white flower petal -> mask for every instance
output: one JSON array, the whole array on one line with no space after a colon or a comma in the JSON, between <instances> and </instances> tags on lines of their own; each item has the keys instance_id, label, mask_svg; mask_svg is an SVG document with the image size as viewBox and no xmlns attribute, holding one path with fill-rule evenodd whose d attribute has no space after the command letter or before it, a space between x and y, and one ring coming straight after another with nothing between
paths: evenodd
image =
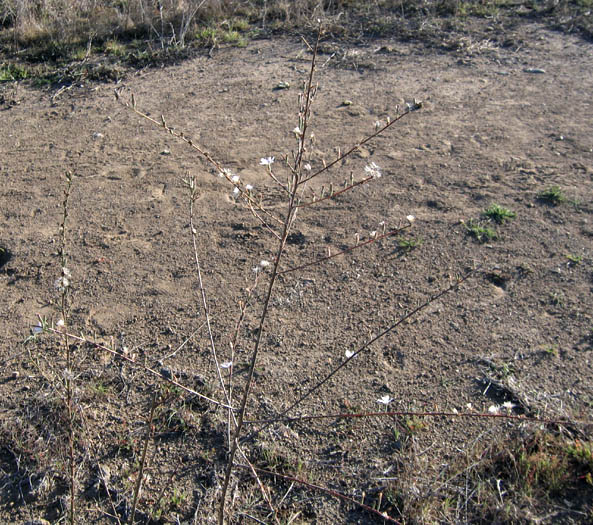
<instances>
[{"instance_id":1,"label":"white flower petal","mask_svg":"<svg viewBox=\"0 0 593 525\"><path fill-rule=\"evenodd\" d=\"M223 369L227 369L231 367L232 365L232 361L228 361L221 363L220 366Z\"/></svg>"},{"instance_id":2,"label":"white flower petal","mask_svg":"<svg viewBox=\"0 0 593 525\"><path fill-rule=\"evenodd\" d=\"M386 405L390 404L393 400L389 395L385 395L376 401L379 403Z\"/></svg>"},{"instance_id":3,"label":"white flower petal","mask_svg":"<svg viewBox=\"0 0 593 525\"><path fill-rule=\"evenodd\" d=\"M355 352L350 350L346 350L345 353L346 358L348 358L348 359L352 357L355 353Z\"/></svg>"},{"instance_id":4,"label":"white flower petal","mask_svg":"<svg viewBox=\"0 0 593 525\"><path fill-rule=\"evenodd\" d=\"M372 162L369 165L365 166L364 171L369 174L370 177L375 178L380 178L382 174L379 167L376 163Z\"/></svg>"}]
</instances>

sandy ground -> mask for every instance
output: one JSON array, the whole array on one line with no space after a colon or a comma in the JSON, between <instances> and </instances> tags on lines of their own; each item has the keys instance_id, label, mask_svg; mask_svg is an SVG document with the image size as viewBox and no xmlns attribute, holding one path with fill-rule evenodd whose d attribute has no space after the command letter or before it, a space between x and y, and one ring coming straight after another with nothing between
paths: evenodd
<instances>
[{"instance_id":1,"label":"sandy ground","mask_svg":"<svg viewBox=\"0 0 593 525\"><path fill-rule=\"evenodd\" d=\"M289 415L385 410L377 400L388 395L390 409L481 411L510 400L515 414L591 421L593 409L592 330L593 60L590 43L535 26L522 26L519 49L483 45L472 52L436 54L414 45L382 40L351 48L327 42L320 57L312 125L316 139L309 153L313 170L365 136L415 98L424 105L311 184L312 192L362 178L366 164L377 163L383 177L341 196L301 210L282 265L286 269L343 250L379 231L405 224L408 214L417 217L412 227L396 236L282 277L274 296L247 417L253 420L278 414L362 344L470 270L479 268L457 291L440 298L361 354ZM170 372L185 386L221 399L201 306L189 227L189 195L182 179L196 176L199 196L195 209L198 249L220 362L231 360L229 344L256 265L275 256L276 242L232 193L232 189L195 151L114 101L114 85L94 84L59 93L5 86L0 152L2 224L0 242L12 256L0 269L0 349L3 432L1 521L19 523L42 517L55 522L63 513L66 477L63 390L64 351L48 334L23 346L38 315L58 320L59 235L65 171L74 173L67 226L68 267L72 273L70 329L123 349L149 367ZM98 349L75 344L78 504L83 522L106 523L116 511L122 520L129 507L153 391L167 398L159 408L139 517L158 523L210 523L224 465L227 414ZM190 136L263 198L266 208L280 216L286 210L283 194L259 164L261 157L275 156L274 170L283 181L288 170L280 159L294 149L298 92L311 58L301 41L258 40L241 49L225 49L172 67L139 71L117 87L134 94L139 108ZM404 475L410 494L457 483L448 469L456 460L518 428L513 422L448 418L419 422L404 444L398 436L404 419L325 420L273 425L247 446L256 465L296 474L370 504ZM278 479L268 480L282 520L297 523L370 523L371 514L347 502ZM233 360L235 392L240 393L269 274L264 273L249 305ZM250 514L267 523L267 507L248 473L238 469L232 488L234 523L248 523ZM517 217L500 226L480 216L494 202L515 212ZM481 244L467 232L469 219L495 229L499 238ZM441 508L415 520L464 522L460 505L448 514ZM560 186L567 200L555 207L537 197L552 186ZM378 507L398 519L413 516L386 499ZM566 523L580 522L582 507L567 508ZM403 240L422 241L407 252L398 243ZM108 470L105 485L97 481L99 466ZM527 513L547 508L536 501ZM290 89L275 89L280 82L289 82Z\"/></svg>"}]
</instances>

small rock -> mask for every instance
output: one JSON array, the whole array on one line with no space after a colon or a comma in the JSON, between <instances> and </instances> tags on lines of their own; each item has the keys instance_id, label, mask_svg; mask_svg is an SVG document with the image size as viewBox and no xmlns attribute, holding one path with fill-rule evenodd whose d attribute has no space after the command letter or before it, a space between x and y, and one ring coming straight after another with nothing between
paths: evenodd
<instances>
[{"instance_id":1,"label":"small rock","mask_svg":"<svg viewBox=\"0 0 593 525\"><path fill-rule=\"evenodd\" d=\"M543 69L537 68L526 68L523 70L525 73L536 74L544 74L547 72Z\"/></svg>"},{"instance_id":2,"label":"small rock","mask_svg":"<svg viewBox=\"0 0 593 525\"><path fill-rule=\"evenodd\" d=\"M275 87L276 90L280 90L289 89L290 87L290 83L285 81L280 81Z\"/></svg>"}]
</instances>

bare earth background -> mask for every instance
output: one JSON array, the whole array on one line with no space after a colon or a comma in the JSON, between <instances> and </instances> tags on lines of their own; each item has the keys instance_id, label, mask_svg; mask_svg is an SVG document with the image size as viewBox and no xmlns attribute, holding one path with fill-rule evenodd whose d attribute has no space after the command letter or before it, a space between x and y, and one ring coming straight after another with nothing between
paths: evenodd
<instances>
[{"instance_id":1,"label":"bare earth background","mask_svg":"<svg viewBox=\"0 0 593 525\"><path fill-rule=\"evenodd\" d=\"M442 298L357 358L298 410L302 414L381 410L377 398L392 396L391 409L481 411L510 399L517 414L591 421L593 417L592 327L593 55L590 42L526 24L513 35L519 45L503 49L483 43L478 49L439 54L416 45L383 40L352 47L325 41L318 71L319 89L313 110L314 168L366 135L407 101L420 98L425 106L367 145L315 185L340 184L372 161L381 167L384 177L340 198L303 210L288 249L286 268L354 244L357 232L364 241L384 221L389 229L414 214L416 222L403 237L423 242L406 254L393 238L282 278L274 302L248 414L250 420L274 415L290 404L361 343L478 264L482 268L457 291ZM55 522L64 514L66 487L64 419L59 383L64 356L50 336L22 345L39 314L57 320L59 309L53 283L60 276L57 249L64 171L74 172L68 233L73 295L70 327L135 354L148 365L169 370L185 385L220 397L201 312L188 223L188 193L181 180L189 174L197 176L200 198L197 205L199 249L222 361L229 358L228 344L245 290L260 259L272 259L275 244L242 205L231 198L231 189L194 151L115 102L112 84L96 84L55 94L19 85L1 111L1 244L13 255L0 269L0 344L2 417L0 522L16 524L42 517ZM376 418L273 425L250 444L252 462L338 490L404 521L423 522L590 523L592 490L583 480L569 492L517 501L505 481L466 467L483 451L515 433L536 432L538 425L489 420ZM260 157L275 156L278 173L282 173L281 156L293 149L297 94L311 58L305 46L295 39L254 40L244 49L225 49L169 67L139 71L122 84L135 95L138 107L192 137L281 211L281 196L259 164ZM79 509L81 522L107 523L116 511L122 519L129 505L152 391L167 388L149 375L84 344L77 349L78 460ZM139 518L156 523L210 523L225 456L225 412L169 389L170 403L160 408ZM353 505L282 480L266 477L284 523L367 523L380 520ZM247 513L266 522L266 507L249 473L238 470L232 495L235 523L250 522ZM495 227L500 238L479 244L463 225L494 202L515 211L516 219ZM248 313L235 363L235 383L242 381L262 300L258 292ZM557 184L567 199L556 207L537 199L539 193ZM475 482L481 478L498 497L479 500ZM509 389L487 388L487 378L498 380ZM290 89L274 90L279 82L290 82ZM198 328L192 340L175 351Z\"/></svg>"}]
</instances>

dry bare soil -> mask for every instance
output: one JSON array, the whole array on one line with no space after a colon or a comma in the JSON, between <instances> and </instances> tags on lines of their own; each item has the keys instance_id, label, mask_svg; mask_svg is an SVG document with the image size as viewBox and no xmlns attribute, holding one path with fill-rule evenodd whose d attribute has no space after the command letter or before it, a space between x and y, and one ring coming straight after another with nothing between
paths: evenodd
<instances>
[{"instance_id":1,"label":"dry bare soil","mask_svg":"<svg viewBox=\"0 0 593 525\"><path fill-rule=\"evenodd\" d=\"M565 442L587 443L593 417L592 325L593 59L591 43L535 25L523 25L513 35L515 44L502 49L483 41L444 53L386 39L352 47L329 41L322 43L312 123L316 140L309 153L313 170L328 162L415 98L425 104L311 184L312 191L364 177L364 166L375 161L384 176L349 192L300 211L281 268L290 268L349 247L385 226L388 230L417 217L411 229L347 254L282 276L273 297L247 417L254 421L279 414L361 345L472 269L477 269L460 288L436 300L364 351L288 415L377 412L386 410L482 412L510 401L500 412L569 422L562 425L500 419L402 416L277 422L243 445L253 465L338 491L405 523L591 523L591 480L559 452ZM0 243L5 249L0 270L1 523L63 520L68 504L68 437L64 404L65 355L59 339L45 333L24 344L39 314L54 322L59 319L59 238L65 171L74 173L67 224L68 267L72 273L69 330L101 341L165 375L163 379L91 345L73 343L76 425L77 520L82 523L107 523L128 520L153 394L159 395L136 520L155 523L213 523L227 452L227 412L167 383L167 377L218 400L222 398L201 307L189 222L189 193L182 180L192 174L198 181L196 212L197 247L220 361L227 361L240 307L261 260L273 260L276 241L232 193L232 188L194 150L116 102L111 84L92 84L59 92L4 85L1 118ZM252 41L245 49L226 49L165 68L139 71L118 86L126 97L133 91L139 109L189 135L260 195L269 211L282 215L286 199L259 163L262 157L275 156L274 172L283 180L288 170L280 159L294 149L298 90L309 69L310 54L302 41L276 39ZM323 491L261 472L280 523L383 523L373 512ZM275 522L248 469L235 468L228 505L233 523ZM234 401L239 402L269 273L263 272L241 327L233 366ZM501 225L482 215L494 203L517 214ZM473 224L492 229L497 238L479 239L469 231ZM552 203L540 196L557 185L563 202Z\"/></svg>"}]
</instances>

